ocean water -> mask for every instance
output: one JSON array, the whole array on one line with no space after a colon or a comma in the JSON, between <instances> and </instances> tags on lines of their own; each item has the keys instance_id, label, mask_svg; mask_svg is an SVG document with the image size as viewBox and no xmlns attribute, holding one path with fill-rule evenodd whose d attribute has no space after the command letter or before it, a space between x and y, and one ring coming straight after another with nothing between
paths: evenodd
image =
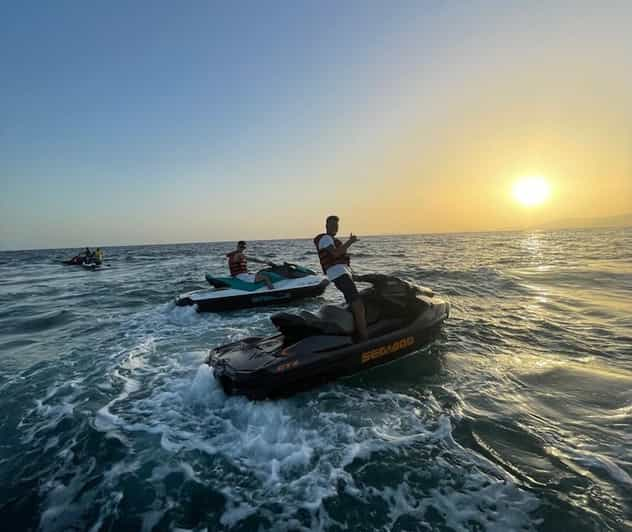
<instances>
[{"instance_id":1,"label":"ocean water","mask_svg":"<svg viewBox=\"0 0 632 532\"><path fill-rule=\"evenodd\" d=\"M240 311L227 314L199 314L173 305L176 294L203 286L204 271L223 272L226 243L106 248L106 268L94 272L58 263L75 250L0 252L0 521L3 530L67 531L72 530L238 530L555 531L632 530L632 229L580 231L367 237L353 247L356 272L387 272L430 287L450 301L453 313L432 347L402 361L283 400L258 402L226 397L203 362L209 348L248 335L274 332L268 317L279 308ZM276 261L287 260L318 267L310 240L252 242L250 252ZM308 310L342 298L330 287L323 297L298 303Z\"/></svg>"}]
</instances>

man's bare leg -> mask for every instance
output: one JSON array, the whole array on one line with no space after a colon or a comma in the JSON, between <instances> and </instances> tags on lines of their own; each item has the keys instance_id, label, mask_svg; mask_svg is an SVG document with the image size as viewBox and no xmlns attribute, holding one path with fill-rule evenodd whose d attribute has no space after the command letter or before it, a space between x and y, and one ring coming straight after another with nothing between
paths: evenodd
<instances>
[{"instance_id":1,"label":"man's bare leg","mask_svg":"<svg viewBox=\"0 0 632 532\"><path fill-rule=\"evenodd\" d=\"M270 290L274 288L273 284L270 278L265 274L261 273L257 273L255 277L255 282L259 282L263 281Z\"/></svg>"},{"instance_id":2,"label":"man's bare leg","mask_svg":"<svg viewBox=\"0 0 632 532\"><path fill-rule=\"evenodd\" d=\"M365 306L362 300L358 297L351 305L351 309L354 316L355 327L360 341L364 341L368 340Z\"/></svg>"}]
</instances>

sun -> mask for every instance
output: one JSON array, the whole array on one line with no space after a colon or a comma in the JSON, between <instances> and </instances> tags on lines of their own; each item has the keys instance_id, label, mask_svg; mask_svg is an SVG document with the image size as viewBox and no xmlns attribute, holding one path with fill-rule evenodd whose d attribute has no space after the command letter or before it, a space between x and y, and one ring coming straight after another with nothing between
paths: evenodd
<instances>
[{"instance_id":1,"label":"sun","mask_svg":"<svg viewBox=\"0 0 632 532\"><path fill-rule=\"evenodd\" d=\"M519 179L513 186L513 195L516 200L524 206L529 207L540 205L546 201L550 195L550 186L546 179L542 176L530 176Z\"/></svg>"}]
</instances>

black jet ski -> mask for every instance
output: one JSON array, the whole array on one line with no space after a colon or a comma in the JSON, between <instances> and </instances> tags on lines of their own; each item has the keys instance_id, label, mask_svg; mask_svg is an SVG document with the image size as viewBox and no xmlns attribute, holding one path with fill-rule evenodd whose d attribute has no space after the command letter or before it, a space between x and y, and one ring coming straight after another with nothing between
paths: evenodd
<instances>
[{"instance_id":1,"label":"black jet ski","mask_svg":"<svg viewBox=\"0 0 632 532\"><path fill-rule=\"evenodd\" d=\"M89 256L83 255L77 255L71 258L72 259L62 260L61 263L65 265L70 265L83 266L84 268L93 270L101 267L103 263L94 256Z\"/></svg>"},{"instance_id":2,"label":"black jet ski","mask_svg":"<svg viewBox=\"0 0 632 532\"><path fill-rule=\"evenodd\" d=\"M288 395L340 377L351 375L359 371L399 359L429 344L449 314L449 303L435 296L430 289L420 287L394 277L377 275L356 276L356 281L372 283L372 287L360 291L366 310L369 340L361 343L354 343L354 318L348 306L324 305L317 314L305 311L295 314L281 312L270 317L280 334L268 337L251 337L216 348L209 352L208 363L227 394L241 394L253 399Z\"/></svg>"},{"instance_id":3,"label":"black jet ski","mask_svg":"<svg viewBox=\"0 0 632 532\"><path fill-rule=\"evenodd\" d=\"M234 277L215 277L207 274L206 279L213 287L212 289L198 290L181 295L176 298L176 306L196 305L198 311L210 311L214 312L232 310L265 305L283 304L300 298L317 296L323 293L328 284L327 279L311 270L294 264L286 263L267 268L261 271L267 274L273 283L273 289L268 289L264 283L248 283Z\"/></svg>"},{"instance_id":4,"label":"black jet ski","mask_svg":"<svg viewBox=\"0 0 632 532\"><path fill-rule=\"evenodd\" d=\"M95 260L91 260L87 261L85 257L78 256L71 259L62 261L62 264L67 265L72 265L81 266L86 269L94 271L95 270L100 269L103 263Z\"/></svg>"}]
</instances>

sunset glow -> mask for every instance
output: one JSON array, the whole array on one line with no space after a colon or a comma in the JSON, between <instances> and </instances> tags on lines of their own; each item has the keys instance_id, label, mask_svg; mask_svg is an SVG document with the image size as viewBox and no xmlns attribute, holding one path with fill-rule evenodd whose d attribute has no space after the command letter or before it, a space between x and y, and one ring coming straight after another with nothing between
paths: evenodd
<instances>
[{"instance_id":1,"label":"sunset glow","mask_svg":"<svg viewBox=\"0 0 632 532\"><path fill-rule=\"evenodd\" d=\"M545 178L541 176L530 176L521 179L514 184L513 191L514 198L525 207L531 207L541 205L550 198L550 188L549 184Z\"/></svg>"},{"instance_id":2,"label":"sunset glow","mask_svg":"<svg viewBox=\"0 0 632 532\"><path fill-rule=\"evenodd\" d=\"M0 19L3 42L3 96L0 101L3 131L0 173L0 249L293 238L313 238L329 213L345 219L341 229L362 235L513 230L563 223L599 224L632 216L631 141L632 41L629 37L632 2L606 9L596 3L549 2L535 10L510 2L377 2L310 2L248 3L249 8L203 2L187 11L161 0L161 9L106 2L98 15L89 6L45 7L17 2Z\"/></svg>"}]
</instances>

